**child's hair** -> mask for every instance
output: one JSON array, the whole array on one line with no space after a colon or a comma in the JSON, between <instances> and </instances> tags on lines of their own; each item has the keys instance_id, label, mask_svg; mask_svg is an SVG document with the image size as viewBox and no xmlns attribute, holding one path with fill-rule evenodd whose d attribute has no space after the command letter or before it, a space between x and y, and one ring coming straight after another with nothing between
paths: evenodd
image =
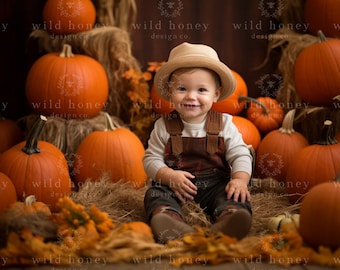
<instances>
[{"instance_id":1,"label":"child's hair","mask_svg":"<svg viewBox=\"0 0 340 270\"><path fill-rule=\"evenodd\" d=\"M218 74L214 71L210 69L201 67L187 67L183 68L180 68L175 70L175 71L170 74L168 84L169 86L173 75L180 75L184 73L192 73L198 70L203 70L201 69L208 71L213 77L217 88L219 88L221 85L221 79Z\"/></svg>"}]
</instances>

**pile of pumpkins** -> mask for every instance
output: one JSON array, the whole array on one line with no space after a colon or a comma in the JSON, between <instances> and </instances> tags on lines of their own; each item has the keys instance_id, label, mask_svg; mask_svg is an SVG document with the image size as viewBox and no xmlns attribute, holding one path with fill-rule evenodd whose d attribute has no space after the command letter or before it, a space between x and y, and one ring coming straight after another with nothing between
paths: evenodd
<instances>
[{"instance_id":1,"label":"pile of pumpkins","mask_svg":"<svg viewBox=\"0 0 340 270\"><path fill-rule=\"evenodd\" d=\"M39 141L39 136L49 118L60 117L66 121L73 120L80 121L98 116L105 107L108 98L109 84L106 72L102 64L87 55L74 54L70 45L65 43L60 53L47 53L35 61L28 72L26 83L26 96L33 112L38 115L36 121L24 140L24 134L15 122L8 119L0 119L1 134L0 157L0 179L1 185L0 208L4 209L17 200L23 200L30 195L35 195L38 201L46 202L53 212L58 199L69 194L73 186L70 176L69 165L63 153L51 143L44 141ZM142 164L142 157L144 153L144 147L138 137L130 130L121 126L113 126L111 115L105 114L106 129L92 132L81 143L76 154L74 182L81 183L89 179L96 180L100 178L104 172L109 174L113 181L125 180L130 183L136 188L140 188L145 185L146 177ZM47 30L52 34L67 35L89 30L94 27L96 12L94 5L90 0L78 1L71 1L48 0L44 6L43 15L46 24L50 26Z\"/></svg>"}]
</instances>

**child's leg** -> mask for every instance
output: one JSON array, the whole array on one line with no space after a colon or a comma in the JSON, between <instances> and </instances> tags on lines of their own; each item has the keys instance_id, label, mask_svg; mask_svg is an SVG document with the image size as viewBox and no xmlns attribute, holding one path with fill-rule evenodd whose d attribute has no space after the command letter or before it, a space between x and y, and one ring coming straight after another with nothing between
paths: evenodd
<instances>
[{"instance_id":1,"label":"child's leg","mask_svg":"<svg viewBox=\"0 0 340 270\"><path fill-rule=\"evenodd\" d=\"M179 201L175 195L169 187L164 185L154 183L147 191L145 195L144 202L146 213L152 229L153 233L155 237L158 242L165 243L170 240L181 237L185 232L193 231L192 227L185 223L181 207Z\"/></svg>"},{"instance_id":2,"label":"child's leg","mask_svg":"<svg viewBox=\"0 0 340 270\"><path fill-rule=\"evenodd\" d=\"M226 181L228 175L224 172L213 170L209 172L198 174L193 181L199 188L198 193L195 197L195 201L204 209L207 214L213 218L214 223L211 228L214 231L220 231L228 235L239 239L244 237L249 232L251 225L251 207L249 203L235 202L227 199L227 195L225 191Z\"/></svg>"},{"instance_id":3,"label":"child's leg","mask_svg":"<svg viewBox=\"0 0 340 270\"><path fill-rule=\"evenodd\" d=\"M239 202L235 202L231 200L228 200L226 194L223 190L216 198L216 207L213 215L214 223L211 228L212 231L220 231L232 237L236 237L238 239L245 237L249 232L252 222L252 213L251 206L249 202L243 203Z\"/></svg>"}]
</instances>

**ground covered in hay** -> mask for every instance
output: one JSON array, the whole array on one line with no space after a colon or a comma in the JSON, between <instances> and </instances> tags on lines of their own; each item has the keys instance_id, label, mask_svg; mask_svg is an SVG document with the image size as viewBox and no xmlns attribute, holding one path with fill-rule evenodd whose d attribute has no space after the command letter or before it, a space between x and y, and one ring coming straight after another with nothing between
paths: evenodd
<instances>
[{"instance_id":1,"label":"ground covered in hay","mask_svg":"<svg viewBox=\"0 0 340 270\"><path fill-rule=\"evenodd\" d=\"M260 258L263 263L267 260L285 266L297 264L317 264L331 266L339 266L340 258L340 249L333 251L324 247L315 250L305 245L295 226L289 225L281 226L280 232L271 232L266 228L269 218L287 212L291 213L299 211L299 205L290 204L282 184L272 179L253 179L251 187L253 214L253 226L248 236L239 241L220 233L213 233L209 230L210 222L202 210L197 204L189 203L183 206L187 221L196 228L195 232L185 234L182 239L174 239L165 244L160 244L155 242L150 228L147 224L143 204L144 194L147 187L136 190L130 185L122 182L114 183L109 181L105 176L95 182L87 181L68 197L63 198L60 212L51 216L44 214L26 213L21 206L8 211L4 216L0 216L0 258L4 258L3 265L10 266L65 265L81 265L85 263L115 264L120 263L136 263L154 258L170 259L170 265L175 266L198 264L207 264L214 265L225 262L245 261Z\"/></svg>"},{"instance_id":2,"label":"ground covered in hay","mask_svg":"<svg viewBox=\"0 0 340 270\"><path fill-rule=\"evenodd\" d=\"M70 196L75 202L80 203L86 206L93 204L97 206L102 210L108 213L110 217L118 223L122 223L134 221L141 221L146 222L146 218L143 204L144 194L147 188L146 186L137 190L132 187L128 184L122 182L114 183L110 182L106 177L102 177L99 181L95 182L88 181L82 184L78 191L73 191ZM250 189L252 196L253 221L250 235L258 235L266 233L268 220L272 217L286 212L293 213L298 211L300 205L292 205L289 203L288 196L285 191L284 184L277 181L271 178L265 179L253 179ZM183 205L183 210L186 215L186 221L192 225L196 225L207 228L211 225L210 221L198 204L189 201L186 205Z\"/></svg>"}]
</instances>

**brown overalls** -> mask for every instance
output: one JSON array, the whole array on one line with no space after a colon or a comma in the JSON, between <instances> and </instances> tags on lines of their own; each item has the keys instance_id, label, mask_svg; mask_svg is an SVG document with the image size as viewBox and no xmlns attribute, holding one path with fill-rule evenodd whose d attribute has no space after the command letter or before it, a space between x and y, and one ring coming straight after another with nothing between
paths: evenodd
<instances>
[{"instance_id":1,"label":"brown overalls","mask_svg":"<svg viewBox=\"0 0 340 270\"><path fill-rule=\"evenodd\" d=\"M170 114L171 117L164 117L165 124L170 137L164 151L164 160L167 166L175 170L179 170L188 171L196 177L191 180L198 188L197 193L194 197L195 202L200 204L207 214L211 216L214 220L228 205L232 205L242 208L246 208L251 214L251 207L249 203L235 202L227 199L225 187L230 179L230 167L225 158L225 154L224 139L218 135L222 128L222 115L216 111L210 110L208 114L208 118L205 125L207 136L199 138L182 137L183 124L181 119L176 111ZM147 190L144 201L147 216L150 220L152 212L160 206L167 206L172 210L183 216L179 200L169 186L158 183L153 181L151 187Z\"/></svg>"}]
</instances>

